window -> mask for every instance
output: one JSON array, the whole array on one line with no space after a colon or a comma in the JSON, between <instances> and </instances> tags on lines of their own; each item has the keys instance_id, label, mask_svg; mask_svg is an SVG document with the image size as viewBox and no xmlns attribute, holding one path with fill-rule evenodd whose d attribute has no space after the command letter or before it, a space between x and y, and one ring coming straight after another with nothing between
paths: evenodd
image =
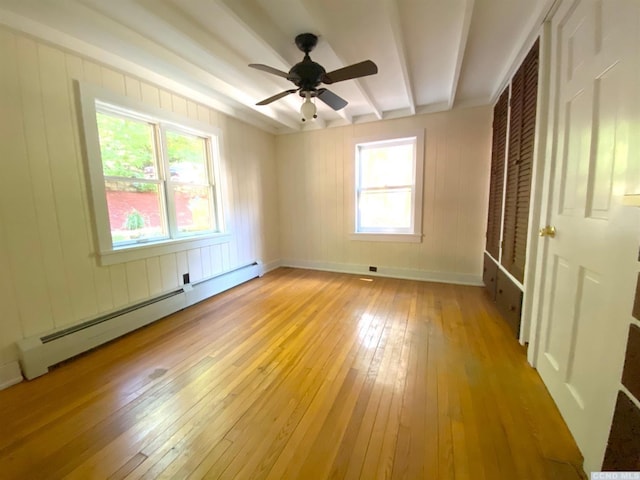
<instances>
[{"instance_id":1,"label":"window","mask_svg":"<svg viewBox=\"0 0 640 480\"><path fill-rule=\"evenodd\" d=\"M177 244L195 240L212 239L221 234L223 229L217 174L218 154L218 134L207 125L194 128L192 121L184 119L166 119L167 112L152 113L148 107L140 105L130 108L130 100L122 99L117 103L83 92L83 113L97 236L102 257L123 251L144 250L139 247ZM176 250L156 250L145 255L130 255L102 263L114 263Z\"/></svg>"},{"instance_id":2,"label":"window","mask_svg":"<svg viewBox=\"0 0 640 480\"><path fill-rule=\"evenodd\" d=\"M355 207L355 235L361 239L373 240L420 241L421 234L422 200L422 135L357 143L355 149L356 164Z\"/></svg>"}]
</instances>

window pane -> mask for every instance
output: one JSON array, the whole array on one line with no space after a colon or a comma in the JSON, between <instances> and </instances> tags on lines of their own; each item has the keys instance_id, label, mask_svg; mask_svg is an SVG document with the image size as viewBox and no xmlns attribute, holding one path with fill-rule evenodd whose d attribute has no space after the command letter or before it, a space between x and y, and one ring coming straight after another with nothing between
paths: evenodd
<instances>
[{"instance_id":1,"label":"window pane","mask_svg":"<svg viewBox=\"0 0 640 480\"><path fill-rule=\"evenodd\" d=\"M159 184L139 182L105 182L108 209L112 241L114 245L119 243L149 239L155 239L167 236Z\"/></svg>"},{"instance_id":2,"label":"window pane","mask_svg":"<svg viewBox=\"0 0 640 480\"><path fill-rule=\"evenodd\" d=\"M206 143L205 139L200 137L187 135L182 133L169 131L166 133L167 151L169 158L169 176L172 181L189 183L204 184L208 184L206 147Z\"/></svg>"},{"instance_id":3,"label":"window pane","mask_svg":"<svg viewBox=\"0 0 640 480\"><path fill-rule=\"evenodd\" d=\"M103 172L104 176L114 176L136 178L157 178L154 155L153 127L149 123L98 112L97 117Z\"/></svg>"},{"instance_id":4,"label":"window pane","mask_svg":"<svg viewBox=\"0 0 640 480\"><path fill-rule=\"evenodd\" d=\"M385 191L361 192L359 200L360 229L387 229L410 228L412 215L411 208L411 192L408 188L403 190Z\"/></svg>"},{"instance_id":5,"label":"window pane","mask_svg":"<svg viewBox=\"0 0 640 480\"><path fill-rule=\"evenodd\" d=\"M211 231L215 229L211 206L212 206L210 188L206 187L201 187L181 185L173 187L175 207L178 231L181 233L193 233Z\"/></svg>"},{"instance_id":6,"label":"window pane","mask_svg":"<svg viewBox=\"0 0 640 480\"><path fill-rule=\"evenodd\" d=\"M414 162L414 145L412 143L404 145L365 147L360 149L360 162L361 188L409 185L413 185L414 170L413 166Z\"/></svg>"}]
</instances>

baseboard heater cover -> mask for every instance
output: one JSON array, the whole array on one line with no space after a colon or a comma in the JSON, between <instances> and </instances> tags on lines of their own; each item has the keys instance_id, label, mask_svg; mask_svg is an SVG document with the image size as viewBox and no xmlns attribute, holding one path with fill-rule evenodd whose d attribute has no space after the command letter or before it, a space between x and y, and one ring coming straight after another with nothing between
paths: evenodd
<instances>
[{"instance_id":1,"label":"baseboard heater cover","mask_svg":"<svg viewBox=\"0 0 640 480\"><path fill-rule=\"evenodd\" d=\"M189 288L182 288L128 307L123 309L44 336L30 337L17 342L20 364L24 377L30 380L47 373L50 367L144 326L164 317L261 275L263 274L261 265L254 263L252 264L194 284Z\"/></svg>"}]
</instances>

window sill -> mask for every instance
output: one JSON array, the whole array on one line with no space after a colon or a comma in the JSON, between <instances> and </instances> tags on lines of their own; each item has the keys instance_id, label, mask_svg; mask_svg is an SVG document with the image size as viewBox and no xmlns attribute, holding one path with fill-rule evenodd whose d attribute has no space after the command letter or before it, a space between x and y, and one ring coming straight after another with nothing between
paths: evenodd
<instances>
[{"instance_id":1,"label":"window sill","mask_svg":"<svg viewBox=\"0 0 640 480\"><path fill-rule=\"evenodd\" d=\"M359 241L380 242L414 243L421 243L423 235L421 234L401 234L379 233L356 233L349 234L349 240Z\"/></svg>"},{"instance_id":2,"label":"window sill","mask_svg":"<svg viewBox=\"0 0 640 480\"><path fill-rule=\"evenodd\" d=\"M99 265L105 266L128 262L192 249L201 248L218 244L227 243L231 240L231 235L227 233L220 234L208 235L196 238L174 239L149 244L129 245L112 250L98 253L97 257Z\"/></svg>"}]
</instances>

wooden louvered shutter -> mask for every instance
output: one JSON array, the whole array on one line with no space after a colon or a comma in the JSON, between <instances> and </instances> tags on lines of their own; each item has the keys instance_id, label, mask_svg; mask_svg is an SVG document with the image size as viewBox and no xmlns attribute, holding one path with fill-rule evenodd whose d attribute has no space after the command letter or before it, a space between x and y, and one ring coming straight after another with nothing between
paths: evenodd
<instances>
[{"instance_id":1,"label":"wooden louvered shutter","mask_svg":"<svg viewBox=\"0 0 640 480\"><path fill-rule=\"evenodd\" d=\"M502 264L513 276L523 283L527 239L535 133L538 75L539 42L537 40L512 80L511 88L509 140L504 222Z\"/></svg>"},{"instance_id":2,"label":"wooden louvered shutter","mask_svg":"<svg viewBox=\"0 0 640 480\"><path fill-rule=\"evenodd\" d=\"M509 96L508 87L502 94L494 107L493 120L493 131L491 161L491 170L489 200L488 213L486 243L486 249L495 259L499 259L500 243L500 238L502 223L502 214L506 149L508 116Z\"/></svg>"}]
</instances>

